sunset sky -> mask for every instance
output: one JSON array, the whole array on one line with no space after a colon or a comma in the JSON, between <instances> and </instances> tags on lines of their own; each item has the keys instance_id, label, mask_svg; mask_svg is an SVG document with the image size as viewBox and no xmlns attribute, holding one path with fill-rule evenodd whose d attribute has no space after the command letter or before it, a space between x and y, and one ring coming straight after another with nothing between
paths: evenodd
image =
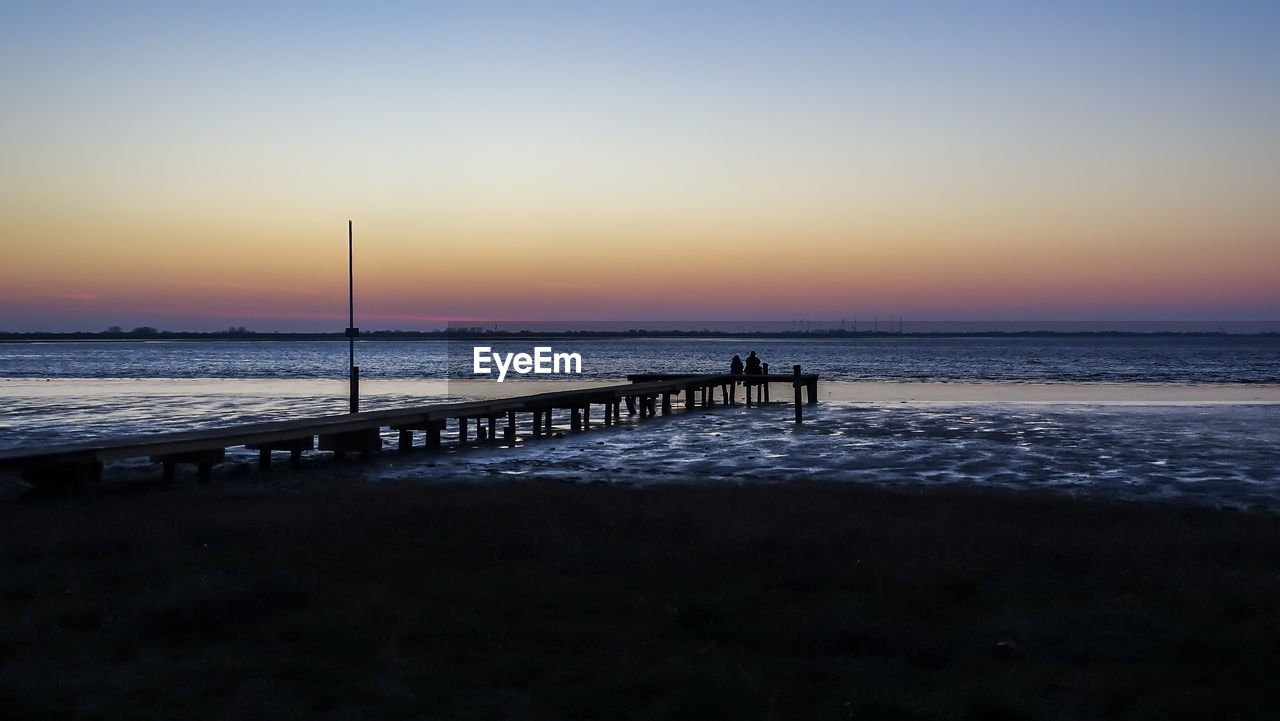
<instances>
[{"instance_id":1,"label":"sunset sky","mask_svg":"<svg viewBox=\"0 0 1280 721\"><path fill-rule=\"evenodd\" d=\"M341 330L346 324L346 223L355 220L357 324L365 328L431 328L448 319L832 318L897 314L920 319L1280 320L1280 3L1271 2L517 3L45 3L0 1L0 212L0 330L99 330L111 325L206 330L241 324L255 330Z\"/></svg>"}]
</instances>

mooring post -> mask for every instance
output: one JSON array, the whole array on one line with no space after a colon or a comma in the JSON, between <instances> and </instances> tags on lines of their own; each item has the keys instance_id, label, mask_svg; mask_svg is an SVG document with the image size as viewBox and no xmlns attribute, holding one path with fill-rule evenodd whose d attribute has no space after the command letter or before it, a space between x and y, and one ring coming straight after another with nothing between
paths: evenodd
<instances>
[{"instance_id":1,"label":"mooring post","mask_svg":"<svg viewBox=\"0 0 1280 721\"><path fill-rule=\"evenodd\" d=\"M793 368L794 382L793 380L794 394L795 420L797 424L802 423L803 418L801 400L801 386L802 384L800 379L801 369L801 365L794 365Z\"/></svg>"},{"instance_id":2,"label":"mooring post","mask_svg":"<svg viewBox=\"0 0 1280 721\"><path fill-rule=\"evenodd\" d=\"M359 335L359 330L354 325L354 293L353 270L353 237L352 222L349 218L348 228L349 234L349 256L348 260L349 280L349 326L345 329L345 334L349 341L349 380L350 388L349 409L350 413L357 413L359 409L359 369L354 360L354 339Z\"/></svg>"},{"instance_id":3,"label":"mooring post","mask_svg":"<svg viewBox=\"0 0 1280 721\"><path fill-rule=\"evenodd\" d=\"M807 393L808 404L817 404L817 379L812 379L806 383Z\"/></svg>"},{"instance_id":4,"label":"mooring post","mask_svg":"<svg viewBox=\"0 0 1280 721\"><path fill-rule=\"evenodd\" d=\"M350 368L350 394L349 403L350 413L357 413L359 408L359 367L353 364Z\"/></svg>"}]
</instances>

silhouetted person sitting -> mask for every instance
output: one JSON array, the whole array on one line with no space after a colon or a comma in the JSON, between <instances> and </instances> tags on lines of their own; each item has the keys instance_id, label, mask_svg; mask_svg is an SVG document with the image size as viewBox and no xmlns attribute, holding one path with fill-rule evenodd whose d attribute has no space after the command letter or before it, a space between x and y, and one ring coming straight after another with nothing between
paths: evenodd
<instances>
[{"instance_id":1,"label":"silhouetted person sitting","mask_svg":"<svg viewBox=\"0 0 1280 721\"><path fill-rule=\"evenodd\" d=\"M731 362L731 366L730 370L731 374L743 374L744 370L744 366L740 356L734 355Z\"/></svg>"},{"instance_id":2,"label":"silhouetted person sitting","mask_svg":"<svg viewBox=\"0 0 1280 721\"><path fill-rule=\"evenodd\" d=\"M745 373L748 374L755 375L762 374L761 361L756 355L755 351L751 351L745 363Z\"/></svg>"}]
</instances>

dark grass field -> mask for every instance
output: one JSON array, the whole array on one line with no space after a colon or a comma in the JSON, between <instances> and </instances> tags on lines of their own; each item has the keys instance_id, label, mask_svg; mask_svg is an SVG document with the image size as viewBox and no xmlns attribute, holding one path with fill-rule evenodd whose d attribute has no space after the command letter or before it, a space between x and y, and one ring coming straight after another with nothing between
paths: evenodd
<instances>
[{"instance_id":1,"label":"dark grass field","mask_svg":"<svg viewBox=\"0 0 1280 721\"><path fill-rule=\"evenodd\" d=\"M403 485L257 494L158 492L4 504L0 509L3 626L0 632L0 705L6 718L301 719L664 719L1023 718L1190 719L1275 718L1280 698L1280 517L1174 506L1118 504L1010 492L882 490L843 485L609 487L609 485Z\"/></svg>"}]
</instances>

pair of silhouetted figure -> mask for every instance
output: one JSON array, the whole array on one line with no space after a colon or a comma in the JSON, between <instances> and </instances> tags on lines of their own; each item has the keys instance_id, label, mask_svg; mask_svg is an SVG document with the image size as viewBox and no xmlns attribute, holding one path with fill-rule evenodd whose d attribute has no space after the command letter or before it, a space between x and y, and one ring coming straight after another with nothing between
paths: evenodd
<instances>
[{"instance_id":1,"label":"pair of silhouetted figure","mask_svg":"<svg viewBox=\"0 0 1280 721\"><path fill-rule=\"evenodd\" d=\"M741 358L737 355L733 356L731 363L731 374L746 374L755 375L762 374L761 362L755 351L751 351L745 363L745 367Z\"/></svg>"}]
</instances>

